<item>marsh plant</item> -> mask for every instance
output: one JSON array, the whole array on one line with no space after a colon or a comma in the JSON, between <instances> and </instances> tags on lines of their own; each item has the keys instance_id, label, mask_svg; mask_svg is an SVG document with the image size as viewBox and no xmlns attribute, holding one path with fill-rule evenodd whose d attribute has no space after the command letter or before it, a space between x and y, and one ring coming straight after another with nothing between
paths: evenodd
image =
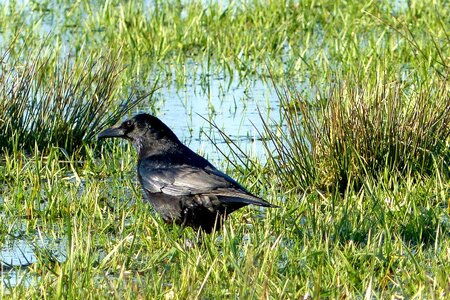
<instances>
[{"instance_id":1,"label":"marsh plant","mask_svg":"<svg viewBox=\"0 0 450 300\"><path fill-rule=\"evenodd\" d=\"M6 50L0 57L0 83L2 87L0 91L0 131L2 135L0 142L0 148L10 150L14 148L29 150L36 146L41 148L56 147L62 147L68 152L79 150L83 144L90 143L101 128L115 123L132 108L152 94L155 89L155 84L151 85L146 92L130 88L126 91L121 85L122 67L114 54L96 55L89 56L85 59L68 57L61 59L49 54L50 49L45 47L40 48L27 57L19 54L11 55L10 51L15 45L11 44L10 49Z\"/></svg>"},{"instance_id":2,"label":"marsh plant","mask_svg":"<svg viewBox=\"0 0 450 300\"><path fill-rule=\"evenodd\" d=\"M281 182L291 188L296 188L302 191L312 187L328 190L336 187L343 193L350 185L359 190L365 178L377 178L385 173L406 174L431 174L436 165L447 165L446 171L448 175L450 124L450 98L448 82L439 78L425 84L418 89L399 82L387 82L383 80L375 80L373 84L368 82L359 84L351 80L346 80L331 90L324 96L319 95L313 102L306 100L293 88L286 87L277 89L287 130L278 129L272 130L265 121L265 132L270 138L264 143L273 145L275 150L271 158L271 164L281 176Z\"/></svg>"}]
</instances>

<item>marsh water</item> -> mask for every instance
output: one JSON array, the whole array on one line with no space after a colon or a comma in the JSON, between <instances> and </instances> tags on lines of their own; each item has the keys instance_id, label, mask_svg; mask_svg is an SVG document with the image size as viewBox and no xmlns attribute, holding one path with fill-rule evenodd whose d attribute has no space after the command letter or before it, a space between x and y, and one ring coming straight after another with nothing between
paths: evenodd
<instances>
[{"instance_id":1,"label":"marsh water","mask_svg":"<svg viewBox=\"0 0 450 300\"><path fill-rule=\"evenodd\" d=\"M220 129L249 156L264 161L265 154L260 135L263 131L263 121L271 124L278 123L280 119L279 102L272 85L259 79L245 80L235 79L230 82L223 74L207 75L207 83L200 83L199 77L205 75L201 71L190 75L188 83L181 88L173 84L163 88L156 96L156 107L160 107L156 113L176 134L180 139L192 149L205 156L219 166L223 157L211 140L225 153L229 152L229 146L217 130Z\"/></svg>"}]
</instances>

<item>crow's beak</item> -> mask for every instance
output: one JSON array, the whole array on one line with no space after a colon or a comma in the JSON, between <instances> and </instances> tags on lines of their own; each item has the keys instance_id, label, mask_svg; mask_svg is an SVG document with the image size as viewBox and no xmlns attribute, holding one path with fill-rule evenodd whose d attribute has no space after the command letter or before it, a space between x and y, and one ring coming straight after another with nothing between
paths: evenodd
<instances>
[{"instance_id":1,"label":"crow's beak","mask_svg":"<svg viewBox=\"0 0 450 300\"><path fill-rule=\"evenodd\" d=\"M125 135L125 131L123 128L119 127L113 127L106 129L98 134L97 137L98 139L105 138L120 137L124 137Z\"/></svg>"}]
</instances>

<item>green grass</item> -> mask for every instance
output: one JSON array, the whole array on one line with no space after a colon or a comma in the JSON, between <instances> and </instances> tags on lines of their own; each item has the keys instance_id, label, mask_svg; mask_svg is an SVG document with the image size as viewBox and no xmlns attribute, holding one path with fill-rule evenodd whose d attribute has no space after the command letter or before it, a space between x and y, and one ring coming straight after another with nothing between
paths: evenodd
<instances>
[{"instance_id":1,"label":"green grass","mask_svg":"<svg viewBox=\"0 0 450 300\"><path fill-rule=\"evenodd\" d=\"M88 157L83 163L63 156L57 148L46 157L37 155L32 159L6 156L2 169L2 240L6 241L17 235L36 246L37 262L27 269L17 271L28 275L31 281L29 285L20 284L11 288L1 285L1 293L16 298L30 297L69 298L103 297L132 298L210 298L233 297L252 298L299 298L305 295L336 298L372 295L378 298L417 295L423 297L448 295L449 262L448 257L450 226L447 207L450 186L438 169L430 176L421 178L390 174L380 180L366 180L364 189L358 192L349 191L346 195L313 192L302 195L287 194L269 181L252 187L253 192L265 188L265 198L282 207L278 209L247 208L232 215L222 231L206 237L192 250L184 245L186 239L197 241L195 231L168 226L142 201L134 172L136 158L130 148L113 145L104 150L101 158ZM63 262L55 261L55 243L38 244L41 239L53 240L62 239L60 246L65 258ZM249 186L244 174L233 173L237 179Z\"/></svg>"},{"instance_id":2,"label":"green grass","mask_svg":"<svg viewBox=\"0 0 450 300\"><path fill-rule=\"evenodd\" d=\"M333 88L328 95L319 96L313 102L301 96L294 88L286 87L277 90L286 129L269 121L264 121L264 135L268 137L264 142L267 150L274 149L269 156L269 162L272 170L280 175L280 185L289 190L291 189L303 192L312 188L329 191L337 188L341 193L349 188L360 189L368 178L378 178L387 174L398 173L405 176L424 176L433 173L436 165L441 166L446 177L450 176L448 165L450 158L449 142L450 134L450 97L447 81L440 78L423 82L419 90L397 82L387 82L376 78L374 83L369 76L363 84L351 79L345 79L341 85Z\"/></svg>"},{"instance_id":3,"label":"green grass","mask_svg":"<svg viewBox=\"0 0 450 300\"><path fill-rule=\"evenodd\" d=\"M155 84L147 91L140 91L135 87L130 87L125 92L120 79L123 75L117 55L109 54L90 57L84 59L80 58L59 60L51 51L50 47L43 47L25 58L24 62L13 56L11 52L18 42L13 41L0 60L0 83L3 87L0 91L0 129L5 137L0 140L0 149L12 151L19 149L30 150L37 146L42 150L49 147L61 147L70 153L82 148L83 143L92 143L98 131L108 125L114 124L126 113L144 100L155 91ZM116 100L123 97L121 101Z\"/></svg>"},{"instance_id":4,"label":"green grass","mask_svg":"<svg viewBox=\"0 0 450 300\"><path fill-rule=\"evenodd\" d=\"M450 255L449 84L449 6L443 1L409 1L403 5L396 1L299 1L260 1L234 2L227 8L213 2L157 2L153 8L137 2L63 1L37 1L25 6L13 1L0 3L1 55L0 74L0 122L2 154L0 158L0 247L15 241L26 241L33 249L37 261L28 267L0 274L0 298L61 299L133 298L142 299L219 299L223 298L262 299L347 298L448 298L450 293ZM118 104L127 102L137 106L132 92L152 93L155 81L165 89L173 82L181 87L198 84L186 76L201 71L200 87L207 90L210 76L222 73L230 83L235 75L245 84L257 78L270 78L279 92L282 119L279 125L262 116L266 127L260 130L267 147L267 163L248 159L235 147L229 158L234 165L226 171L256 194L281 207L277 209L246 208L232 214L224 227L210 236L200 236L192 230L165 224L142 199L135 173L136 157L131 146L111 141L94 146L90 141L101 127L118 119L127 109ZM11 287L4 281L15 274L26 277ZM67 132L67 124L76 118L76 126ZM185 240L195 241L196 247L188 248ZM28 119L32 114L43 118Z\"/></svg>"},{"instance_id":5,"label":"green grass","mask_svg":"<svg viewBox=\"0 0 450 300\"><path fill-rule=\"evenodd\" d=\"M229 76L267 76L266 64L270 66L276 78L283 80L284 75L304 82L311 87L330 81L336 76L348 74L361 75L368 73L374 76L381 71L391 76L401 76L405 79L424 78L435 72L442 74L448 68L449 20L448 7L445 2L414 1L403 4L395 1L374 1L366 3L358 1L300 1L236 1L227 6L211 1L203 5L201 1L159 1L154 5L146 4L142 1L125 3L118 1L55 1L59 5L53 5L53 1L48 0L25 6L10 1L0 7L0 27L6 42L16 35L30 48L38 47L44 39L55 51L76 56L85 52L97 52L102 49L121 50L123 60L133 78L146 82L155 70L169 76L183 77L183 67L193 61L209 73L224 71Z\"/></svg>"}]
</instances>

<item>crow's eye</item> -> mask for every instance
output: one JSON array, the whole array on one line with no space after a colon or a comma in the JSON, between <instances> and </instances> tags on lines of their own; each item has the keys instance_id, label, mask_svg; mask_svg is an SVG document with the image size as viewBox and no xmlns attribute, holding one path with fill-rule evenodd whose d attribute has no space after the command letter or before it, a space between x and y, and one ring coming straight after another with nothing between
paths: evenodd
<instances>
[{"instance_id":1,"label":"crow's eye","mask_svg":"<svg viewBox=\"0 0 450 300\"><path fill-rule=\"evenodd\" d=\"M125 128L131 128L132 126L132 122L129 120L125 122L124 125Z\"/></svg>"}]
</instances>

